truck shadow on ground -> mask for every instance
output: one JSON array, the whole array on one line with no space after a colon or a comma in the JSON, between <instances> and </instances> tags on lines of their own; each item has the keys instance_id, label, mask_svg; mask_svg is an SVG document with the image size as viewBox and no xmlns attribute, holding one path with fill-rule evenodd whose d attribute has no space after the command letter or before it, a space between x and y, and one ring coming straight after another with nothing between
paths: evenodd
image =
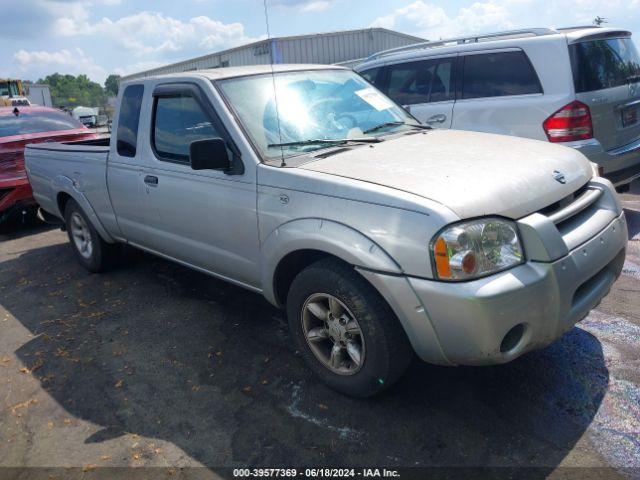
<instances>
[{"instance_id":1,"label":"truck shadow on ground","mask_svg":"<svg viewBox=\"0 0 640 480\"><path fill-rule=\"evenodd\" d=\"M70 415L103 427L86 439L87 444L116 438L128 432L168 441L207 466L340 466L468 466L487 465L556 467L584 434L603 399L609 379L600 343L594 336L577 327L551 346L503 366L475 368L442 368L415 362L400 383L382 396L366 400L350 399L335 393L315 381L291 347L283 314L269 305L262 297L174 264L139 253L129 256L127 264L108 274L90 275L79 267L66 244L33 250L0 265L3 306L36 337L19 348L17 355L47 391Z\"/></svg>"},{"instance_id":2,"label":"truck shadow on ground","mask_svg":"<svg viewBox=\"0 0 640 480\"><path fill-rule=\"evenodd\" d=\"M23 222L21 221L7 221L0 223L0 242L18 239L32 235L35 235L53 229L60 228L60 225L48 224L43 222L36 218L34 218Z\"/></svg>"}]
</instances>

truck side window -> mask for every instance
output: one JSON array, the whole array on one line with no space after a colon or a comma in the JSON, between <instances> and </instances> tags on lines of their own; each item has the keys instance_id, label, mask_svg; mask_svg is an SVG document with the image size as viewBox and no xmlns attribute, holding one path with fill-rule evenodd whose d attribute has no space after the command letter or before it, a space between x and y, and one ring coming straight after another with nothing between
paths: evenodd
<instances>
[{"instance_id":1,"label":"truck side window","mask_svg":"<svg viewBox=\"0 0 640 480\"><path fill-rule=\"evenodd\" d=\"M124 91L121 103L118 123L117 136L117 151L118 155L126 157L136 157L138 127L141 107L144 90L143 85L130 85Z\"/></svg>"},{"instance_id":2,"label":"truck side window","mask_svg":"<svg viewBox=\"0 0 640 480\"><path fill-rule=\"evenodd\" d=\"M196 99L187 95L176 95L156 98L153 143L157 155L163 159L171 161L188 162L190 144L194 141L211 138L221 137L214 127L211 121L202 109Z\"/></svg>"},{"instance_id":3,"label":"truck side window","mask_svg":"<svg viewBox=\"0 0 640 480\"><path fill-rule=\"evenodd\" d=\"M462 95L463 99L517 95L543 93L535 72L524 52L518 51L485 54L469 55L464 57Z\"/></svg>"}]
</instances>

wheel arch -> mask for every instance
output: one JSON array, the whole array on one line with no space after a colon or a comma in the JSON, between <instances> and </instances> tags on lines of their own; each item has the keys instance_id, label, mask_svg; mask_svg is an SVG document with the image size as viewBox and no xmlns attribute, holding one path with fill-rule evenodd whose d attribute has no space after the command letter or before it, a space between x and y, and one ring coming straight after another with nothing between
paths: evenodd
<instances>
[{"instance_id":1,"label":"wheel arch","mask_svg":"<svg viewBox=\"0 0 640 480\"><path fill-rule=\"evenodd\" d=\"M72 199L77 202L87 216L92 225L103 239L107 242L114 243L115 241L104 228L90 203L84 194L76 188L73 181L68 177L60 175L55 178L52 182L52 187L56 194L56 204L60 218L64 220L66 204Z\"/></svg>"},{"instance_id":2,"label":"wheel arch","mask_svg":"<svg viewBox=\"0 0 640 480\"><path fill-rule=\"evenodd\" d=\"M263 293L268 300L275 305L281 307L285 305L287 291L296 275L307 266L322 258L333 257L353 266L391 273L401 273L401 268L388 253L366 235L344 224L323 219L311 218L289 222L274 230L262 243L262 277Z\"/></svg>"}]
</instances>

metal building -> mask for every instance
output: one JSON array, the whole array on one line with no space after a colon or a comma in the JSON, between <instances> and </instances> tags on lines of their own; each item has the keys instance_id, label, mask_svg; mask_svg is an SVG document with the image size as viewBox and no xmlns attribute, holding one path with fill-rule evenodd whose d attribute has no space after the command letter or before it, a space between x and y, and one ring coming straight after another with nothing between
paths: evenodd
<instances>
[{"instance_id":1,"label":"metal building","mask_svg":"<svg viewBox=\"0 0 640 480\"><path fill-rule=\"evenodd\" d=\"M52 105L52 99L49 85L43 84L30 84L26 85L27 89L27 97L31 103L31 104L35 105L51 107Z\"/></svg>"},{"instance_id":2,"label":"metal building","mask_svg":"<svg viewBox=\"0 0 640 480\"><path fill-rule=\"evenodd\" d=\"M125 76L123 80L138 78L162 74L221 67L266 64L270 64L272 56L274 63L285 63L354 64L359 60L379 51L426 41L421 38L381 28L364 29L305 35L271 38L215 53Z\"/></svg>"}]
</instances>

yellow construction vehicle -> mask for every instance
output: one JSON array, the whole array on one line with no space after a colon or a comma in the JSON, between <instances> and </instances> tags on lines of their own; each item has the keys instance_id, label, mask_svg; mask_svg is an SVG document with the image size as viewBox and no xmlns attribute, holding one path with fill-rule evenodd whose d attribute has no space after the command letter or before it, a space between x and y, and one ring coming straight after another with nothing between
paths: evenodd
<instances>
[{"instance_id":1,"label":"yellow construction vehicle","mask_svg":"<svg viewBox=\"0 0 640 480\"><path fill-rule=\"evenodd\" d=\"M30 102L26 96L24 88L21 80L11 79L4 79L0 78L0 106L30 106Z\"/></svg>"}]
</instances>

